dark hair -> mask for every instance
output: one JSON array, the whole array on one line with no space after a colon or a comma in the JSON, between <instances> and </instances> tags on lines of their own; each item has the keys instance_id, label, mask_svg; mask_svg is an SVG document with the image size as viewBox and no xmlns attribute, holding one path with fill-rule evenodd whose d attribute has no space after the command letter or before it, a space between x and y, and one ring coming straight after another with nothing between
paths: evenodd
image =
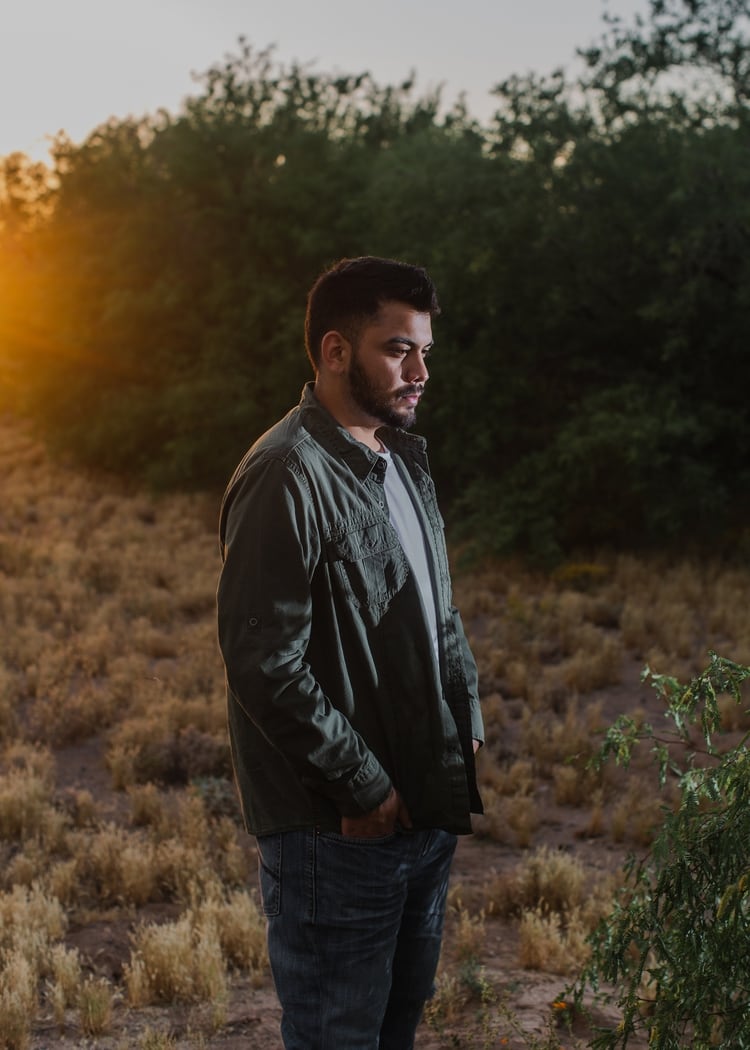
<instances>
[{"instance_id":1,"label":"dark hair","mask_svg":"<svg viewBox=\"0 0 750 1050\"><path fill-rule=\"evenodd\" d=\"M305 322L305 346L313 367L316 371L320 360L321 341L326 332L337 329L352 343L356 344L361 328L376 317L383 303L393 301L405 304L422 313L429 313L432 318L440 312L435 286L423 268L384 258L366 256L352 259L344 258L320 275L309 292Z\"/></svg>"}]
</instances>

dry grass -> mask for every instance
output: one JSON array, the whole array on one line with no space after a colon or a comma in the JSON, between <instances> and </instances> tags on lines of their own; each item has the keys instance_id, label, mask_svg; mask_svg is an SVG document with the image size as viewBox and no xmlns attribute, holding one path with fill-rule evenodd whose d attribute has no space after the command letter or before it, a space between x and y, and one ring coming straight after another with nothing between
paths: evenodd
<instances>
[{"instance_id":1,"label":"dry grass","mask_svg":"<svg viewBox=\"0 0 750 1050\"><path fill-rule=\"evenodd\" d=\"M675 804L677 800L672 793L670 784L661 794L655 794L652 782L647 780L634 778L630 782L624 795L613 804L610 830L614 842L623 842L633 845L647 847L651 844L658 828L663 821L664 808Z\"/></svg>"},{"instance_id":2,"label":"dry grass","mask_svg":"<svg viewBox=\"0 0 750 1050\"><path fill-rule=\"evenodd\" d=\"M78 1002L81 1029L84 1034L90 1036L103 1034L109 1030L112 1020L114 996L113 991L108 981L103 978L88 977L83 983L79 991Z\"/></svg>"},{"instance_id":3,"label":"dry grass","mask_svg":"<svg viewBox=\"0 0 750 1050\"><path fill-rule=\"evenodd\" d=\"M76 1005L80 998L83 978L80 957L78 951L65 948L63 944L56 944L50 951L51 976L48 982L47 997L52 1007L54 1018L59 1028L63 1027L67 1010Z\"/></svg>"},{"instance_id":4,"label":"dry grass","mask_svg":"<svg viewBox=\"0 0 750 1050\"><path fill-rule=\"evenodd\" d=\"M514 565L464 576L457 582L456 596L465 618L475 627L475 647L487 687L494 685L504 697L523 697L533 704L555 703L620 681L623 656L654 664L654 670L686 677L703 667L708 648L721 651L742 663L750 662L750 624L744 614L750 592L750 576L744 567L687 561L641 560L622 555L586 565L563 566L551 579L533 575Z\"/></svg>"},{"instance_id":5,"label":"dry grass","mask_svg":"<svg viewBox=\"0 0 750 1050\"><path fill-rule=\"evenodd\" d=\"M226 963L222 952L219 934L214 923L206 920L202 913L190 910L175 923L142 926L136 934L133 958L126 971L126 982L131 1005L137 1006L160 1001L204 1002L219 1003L226 1001L228 993Z\"/></svg>"},{"instance_id":6,"label":"dry grass","mask_svg":"<svg viewBox=\"0 0 750 1050\"><path fill-rule=\"evenodd\" d=\"M51 462L17 424L0 420L0 632L0 1004L0 1049L21 1050L29 1044L40 1012L92 1039L126 1011L159 1001L212 1002L210 1025L220 1026L235 969L267 984L264 925L248 887L254 883L252 859L239 825L226 740L223 676L215 640L214 598L218 561L215 533L216 501L196 495L158 500ZM476 910L454 906L434 1014L443 1025L455 1023L469 1002L481 1011L484 994L499 995L488 939L494 924L507 923L518 943L519 966L561 972L582 960L584 935L611 898L612 886L578 849L594 841L611 851L648 845L670 793L657 800L641 759L627 772L596 774L586 767L606 725L620 712L653 721L654 697L633 672L643 664L684 678L704 665L707 649L750 663L750 573L740 567L615 556L563 566L550 578L509 563L458 577L455 591L479 664L487 738L477 763L487 811L475 830L521 860L503 875L490 870L474 894ZM160 923L141 922L123 982L103 983L88 959L65 944L66 928L111 916L136 921L144 909L164 909ZM89 747L98 764L96 787L71 777L70 753ZM748 710L722 701L723 725L732 734L750 727ZM147 1029L138 1045L155 1050L172 1045L168 1037ZM545 840L564 848L543 849Z\"/></svg>"},{"instance_id":7,"label":"dry grass","mask_svg":"<svg viewBox=\"0 0 750 1050\"><path fill-rule=\"evenodd\" d=\"M529 970L539 970L564 975L576 973L588 961L590 950L586 940L591 930L583 921L579 912L575 909L564 918L555 912L548 912L540 907L523 913L521 918L519 960L521 966Z\"/></svg>"},{"instance_id":8,"label":"dry grass","mask_svg":"<svg viewBox=\"0 0 750 1050\"><path fill-rule=\"evenodd\" d=\"M38 976L22 951L16 948L6 954L0 972L0 1047L4 1050L26 1050L30 1040L32 1022L36 1012Z\"/></svg>"},{"instance_id":9,"label":"dry grass","mask_svg":"<svg viewBox=\"0 0 750 1050\"><path fill-rule=\"evenodd\" d=\"M152 1030L149 1026L142 1035L139 1045L139 1050L175 1050L176 1046L176 1038L168 1033Z\"/></svg>"},{"instance_id":10,"label":"dry grass","mask_svg":"<svg viewBox=\"0 0 750 1050\"><path fill-rule=\"evenodd\" d=\"M510 872L496 876L488 882L485 908L488 915L495 917L519 916L525 912L540 909L558 913L562 915L576 911L582 912L588 924L593 926L606 909L613 895L614 883L610 876L593 878L591 873L576 856L542 846L529 855Z\"/></svg>"},{"instance_id":11,"label":"dry grass","mask_svg":"<svg viewBox=\"0 0 750 1050\"><path fill-rule=\"evenodd\" d=\"M51 972L53 947L63 935L67 923L58 899L48 897L40 887L28 888L16 885L11 892L0 895L0 1046L12 1050L25 1050L30 1038L32 1023L36 1013L40 979Z\"/></svg>"}]
</instances>

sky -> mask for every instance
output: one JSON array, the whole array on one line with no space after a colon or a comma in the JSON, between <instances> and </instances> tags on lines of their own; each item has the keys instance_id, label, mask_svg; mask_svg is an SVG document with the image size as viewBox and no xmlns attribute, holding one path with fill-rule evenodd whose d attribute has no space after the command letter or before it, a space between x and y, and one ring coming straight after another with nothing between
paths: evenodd
<instances>
[{"instance_id":1,"label":"sky","mask_svg":"<svg viewBox=\"0 0 750 1050\"><path fill-rule=\"evenodd\" d=\"M561 66L574 71L575 50L596 41L603 28L602 15L606 10L628 22L649 10L648 0L217 0L17 0L0 0L0 156L19 150L37 159L45 159L50 137L62 129L77 143L108 117L140 117L164 108L177 113L184 98L200 90L193 77L237 51L241 35L258 51L273 44L278 61L309 63L313 71L339 74L370 71L381 84L399 83L416 70L418 92L443 85L443 98L448 104L464 91L472 114L484 119L492 113L491 87L511 74L548 73Z\"/></svg>"}]
</instances>

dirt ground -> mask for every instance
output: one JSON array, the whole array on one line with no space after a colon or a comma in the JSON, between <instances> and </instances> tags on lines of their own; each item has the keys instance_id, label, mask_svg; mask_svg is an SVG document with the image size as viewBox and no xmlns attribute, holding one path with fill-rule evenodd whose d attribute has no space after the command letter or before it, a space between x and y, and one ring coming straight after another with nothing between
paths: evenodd
<instances>
[{"instance_id":1,"label":"dirt ground","mask_svg":"<svg viewBox=\"0 0 750 1050\"><path fill-rule=\"evenodd\" d=\"M51 1017L36 1024L30 1050L100 1048L104 1050L140 1049L148 1032L170 1036L174 1050L284 1050L279 1033L280 1009L269 976L258 988L245 977L234 978L223 1027L212 1034L206 1007L146 1007L135 1011L118 1004L110 1034L83 1039L76 1018L71 1014L70 1023L62 1033ZM416 1040L416 1050L444 1050L451 1047L505 1047L516 1050L528 1047L547 1047L548 1023L566 982L565 977L520 969L518 965L518 936L511 923L496 920L488 921L481 963L489 982L501 985L524 1035L515 1035L490 1006L481 1043L474 1032L480 1007L475 1003L464 1011L466 1017L457 1019L439 1033L423 1022ZM139 911L137 916L97 922L79 929L71 928L65 940L69 947L77 947L96 974L117 980L130 954L130 936L137 922L177 917L177 906L153 905ZM488 840L465 838L460 840L451 881L470 897L472 890L478 891L494 869L498 870L516 863L515 853ZM577 1021L568 1042L561 1031L562 1047L585 1047L590 1030L583 1021ZM615 1013L596 1011L597 1019L612 1022ZM634 1050L647 1045L633 1041Z\"/></svg>"},{"instance_id":2,"label":"dirt ground","mask_svg":"<svg viewBox=\"0 0 750 1050\"><path fill-rule=\"evenodd\" d=\"M0 524L18 603L8 602L7 630L18 629L17 609L30 581L40 592L30 607L51 616L49 570L58 556L85 567L98 602L109 598L109 576L127 590L119 565L121 546L127 539L129 573L146 560L143 576L155 600L167 609L176 608L185 634L169 637L156 620L152 633L159 651L151 652L147 636L139 655L152 661L146 673L156 675L185 656L200 617L213 616L214 569L204 564L206 549L215 550L215 503L206 504L206 519L189 524L182 539L188 571L174 574L174 589L186 579L190 587L172 597L159 558L149 563L157 515L146 499L128 497L47 462L43 452L12 424L3 438L0 416L0 473L5 495ZM488 1050L497 1046L516 1050L569 1050L586 1045L590 1035L581 1018L575 1019L572 1033L551 1026L567 1012L552 1009L571 977L520 967L518 923L487 915L478 957L481 971L496 997L486 1006L475 996L439 1027L422 1024L417 1039L418 1050ZM110 1050L281 1050L278 1004L268 975L260 981L237 975L220 1025L212 1024L211 1007L159 1006L130 1009L121 990L108 1035L84 1038L77 1018L71 1011L61 1031L44 1000L35 1021L29 1050L100 1048ZM557 805L550 777L535 777L531 792L539 823L524 846L514 833L491 838L480 819L475 836L460 839L452 877L451 900L460 900L472 915L481 915L493 875L515 869L535 849L542 846L580 858L594 883L600 875L620 869L628 848L595 828L589 798L581 805ZM159 903L128 909L121 907L70 920L65 939L69 947L78 949L87 973L107 979L122 990L123 969L131 955L134 933L141 923L172 920L181 912L178 903ZM130 802L124 792L115 791L104 759L108 744L104 731L53 751L60 805L68 795L88 790L95 801L99 820L127 825ZM553 694L549 710L532 709L510 682L506 687L493 672L482 693L493 693L500 711L495 749L485 749L501 766L510 765L522 753L519 742L524 724L550 736L550 720L564 712ZM597 691L579 690L587 705L600 704L601 725L607 726L620 714L640 709L647 720L657 725L661 703L640 679L644 659L624 649L616 683ZM610 827L612 807L623 797L617 778L610 780L601 827ZM140 599L121 626L123 647L127 647L137 610L143 632L145 615ZM166 504L170 542L179 514L194 515L195 506ZM482 643L488 634L479 602L468 629ZM60 661L60 676L77 684L81 669ZM687 631L706 640L705 624L684 616ZM79 628L72 619L62 645L75 650ZM456 908L452 904L445 938L449 951L456 923ZM513 598L516 629L527 611L518 594ZM596 635L598 645L617 631L608 621ZM62 573L75 609L76 581ZM742 611L748 606L742 589L733 603ZM36 627L32 613L23 628L31 633ZM92 520L99 523L92 545L89 526ZM60 718L60 706L40 709ZM595 1018L611 1024L612 1013ZM250 855L255 849L249 838L245 847ZM211 634L211 661L217 659ZM630 1050L646 1045L630 1040ZM674 634L683 619L668 627ZM15 846L6 843L5 858ZM215 679L218 664L209 668ZM512 1022L503 1012L506 1003Z\"/></svg>"},{"instance_id":3,"label":"dirt ground","mask_svg":"<svg viewBox=\"0 0 750 1050\"><path fill-rule=\"evenodd\" d=\"M153 1050L161 1050L166 1036L175 1050L283 1050L279 1032L280 1010L269 976L259 985L240 975L233 980L223 1025L213 1032L208 1008L173 1005L129 1009L123 999L117 1001L110 1033L84 1039L74 1014L62 1032L50 1016L41 1015L34 1028L30 1050L100 1048L107 1050L142 1050L151 1035ZM518 925L488 916L480 964L489 984L498 989L516 1019L517 1031L504 1021L500 1010L490 1003L480 1021L481 1003L470 1003L440 1031L423 1021L415 1044L418 1050L507 1047L511 1050L547 1050L558 1045L568 1050L588 1045L591 1029L583 1019L576 1019L571 1032L561 1028L558 1043L550 1042L550 1025L557 1015L551 1004L559 1000L569 977L522 969L518 963ZM130 956L133 932L139 923L174 919L180 911L177 904L152 904L127 914L119 911L83 926L70 925L66 938L67 946L77 948L92 973L118 983ZM587 836L588 811L554 805L549 785L539 782L537 791L542 820L532 844L573 853L585 862L592 876L619 868L627 852L607 839ZM460 838L451 880L451 890L473 913L481 908L487 885L494 874L514 868L528 851L478 835ZM124 794L114 791L103 758L104 740L95 737L55 752L59 792L88 788L106 816L123 819ZM655 707L650 691L639 682L639 668L633 660L620 684L592 697L602 701L604 721L637 704ZM616 1024L615 1012L594 1010L595 1021ZM508 740L511 748L515 728L508 726ZM647 1044L634 1041L628 1045L637 1050ZM254 854L253 841L248 837L247 849ZM450 940L450 915L446 941Z\"/></svg>"}]
</instances>

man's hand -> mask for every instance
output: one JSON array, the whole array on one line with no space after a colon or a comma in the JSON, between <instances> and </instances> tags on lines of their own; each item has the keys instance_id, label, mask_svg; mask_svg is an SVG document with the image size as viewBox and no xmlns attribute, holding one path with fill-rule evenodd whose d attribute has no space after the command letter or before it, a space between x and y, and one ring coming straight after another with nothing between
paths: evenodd
<instances>
[{"instance_id":1,"label":"man's hand","mask_svg":"<svg viewBox=\"0 0 750 1050\"><path fill-rule=\"evenodd\" d=\"M375 809L359 817L342 817L341 824L341 833L345 836L368 838L382 837L393 833L397 824L404 828L412 828L412 822L405 805L397 791L393 787L390 793L383 803Z\"/></svg>"}]
</instances>

